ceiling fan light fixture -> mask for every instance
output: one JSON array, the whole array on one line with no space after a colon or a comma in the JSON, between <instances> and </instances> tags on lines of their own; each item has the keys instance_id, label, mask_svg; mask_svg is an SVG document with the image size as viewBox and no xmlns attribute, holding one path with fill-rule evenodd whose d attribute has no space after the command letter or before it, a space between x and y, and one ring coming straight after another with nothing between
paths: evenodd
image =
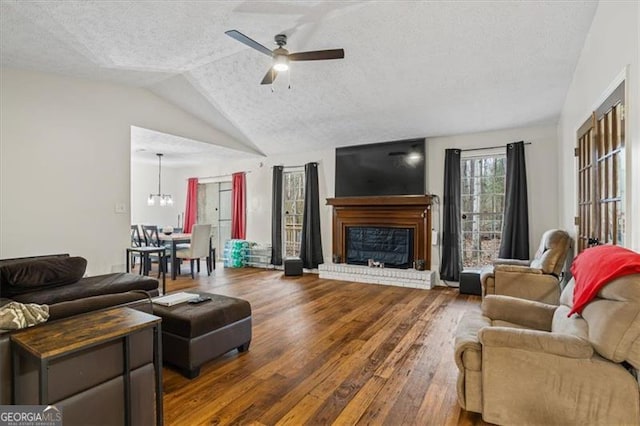
<instances>
[{"instance_id":1,"label":"ceiling fan light fixture","mask_svg":"<svg viewBox=\"0 0 640 426\"><path fill-rule=\"evenodd\" d=\"M279 72L283 71L287 71L289 68L289 61L287 56L285 55L276 55L274 59L274 63L273 68L274 70Z\"/></svg>"}]
</instances>

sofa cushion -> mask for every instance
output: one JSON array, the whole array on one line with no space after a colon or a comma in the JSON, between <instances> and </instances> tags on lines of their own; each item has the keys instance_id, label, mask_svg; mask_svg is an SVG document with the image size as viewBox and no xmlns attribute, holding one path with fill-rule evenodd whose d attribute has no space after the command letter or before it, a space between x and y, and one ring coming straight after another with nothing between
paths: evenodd
<instances>
[{"instance_id":1,"label":"sofa cushion","mask_svg":"<svg viewBox=\"0 0 640 426\"><path fill-rule=\"evenodd\" d=\"M86 259L79 257L47 257L10 263L0 266L0 273L1 291L4 296L12 297L12 296L44 288L61 286L74 283L80 280L83 276L85 272L87 263Z\"/></svg>"},{"instance_id":2,"label":"sofa cushion","mask_svg":"<svg viewBox=\"0 0 640 426\"><path fill-rule=\"evenodd\" d=\"M562 271L566 257L571 245L572 240L567 232L557 229L553 229L545 232L542 237L540 245L534 259L530 266L533 268L541 269L545 274L552 274L558 277Z\"/></svg>"},{"instance_id":3,"label":"sofa cushion","mask_svg":"<svg viewBox=\"0 0 640 426\"><path fill-rule=\"evenodd\" d=\"M100 310L117 306L129 306L134 307L139 310L143 310L142 306L150 305L148 299L148 295L152 296L157 296L157 290L149 290L147 295L144 291L136 290L120 293L99 295L61 302L49 305L49 309L50 321L85 313ZM145 312L151 313L150 306ZM137 301L141 303L134 304Z\"/></svg>"},{"instance_id":4,"label":"sofa cushion","mask_svg":"<svg viewBox=\"0 0 640 426\"><path fill-rule=\"evenodd\" d=\"M151 277L125 273L114 273L98 276L82 278L80 281L73 285L54 287L56 288L37 289L28 293L23 293L13 296L12 299L24 303L53 304L67 301L96 296L128 292L134 290L143 290L148 291L157 290L159 284L157 280Z\"/></svg>"},{"instance_id":5,"label":"sofa cushion","mask_svg":"<svg viewBox=\"0 0 640 426\"><path fill-rule=\"evenodd\" d=\"M58 254L50 254L46 255L32 256L17 258L10 258L0 259L0 267L10 264L25 262L35 260L43 259L48 258L65 257L69 257L69 254L63 253Z\"/></svg>"}]
</instances>

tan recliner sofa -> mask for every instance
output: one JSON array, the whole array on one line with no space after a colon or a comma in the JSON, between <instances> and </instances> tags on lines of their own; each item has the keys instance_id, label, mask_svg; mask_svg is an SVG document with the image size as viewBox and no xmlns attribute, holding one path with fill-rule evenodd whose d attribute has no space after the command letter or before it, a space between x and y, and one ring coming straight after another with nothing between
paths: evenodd
<instances>
[{"instance_id":1,"label":"tan recliner sofa","mask_svg":"<svg viewBox=\"0 0 640 426\"><path fill-rule=\"evenodd\" d=\"M609 424L640 424L640 401L639 384L632 372L640 367L640 273L616 279L602 288L594 299L584 309L581 316L566 317L572 305L574 282L573 278L562 293L559 306L505 296L488 296L482 301L481 311L467 311L458 326L455 338L455 360L459 371L457 390L459 403L463 409L480 413L485 421L500 424L560 424L564 425Z\"/></svg>"},{"instance_id":2,"label":"tan recliner sofa","mask_svg":"<svg viewBox=\"0 0 640 426\"><path fill-rule=\"evenodd\" d=\"M485 267L481 272L482 296L497 294L538 301L551 304L558 305L560 294L560 276L572 243L572 239L567 232L555 228L544 233L534 259L526 260L497 259L492 266Z\"/></svg>"}]
</instances>

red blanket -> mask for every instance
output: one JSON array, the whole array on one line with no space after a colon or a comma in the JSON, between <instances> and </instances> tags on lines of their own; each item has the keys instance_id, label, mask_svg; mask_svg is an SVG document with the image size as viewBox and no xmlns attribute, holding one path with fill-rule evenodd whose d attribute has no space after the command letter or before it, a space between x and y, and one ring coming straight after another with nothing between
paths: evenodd
<instances>
[{"instance_id":1,"label":"red blanket","mask_svg":"<svg viewBox=\"0 0 640 426\"><path fill-rule=\"evenodd\" d=\"M568 316L576 312L580 314L585 306L594 298L601 288L616 278L640 272L640 254L619 246L603 245L587 249L578 255L572 263L571 271L575 279L575 284L573 298L573 306Z\"/></svg>"}]
</instances>

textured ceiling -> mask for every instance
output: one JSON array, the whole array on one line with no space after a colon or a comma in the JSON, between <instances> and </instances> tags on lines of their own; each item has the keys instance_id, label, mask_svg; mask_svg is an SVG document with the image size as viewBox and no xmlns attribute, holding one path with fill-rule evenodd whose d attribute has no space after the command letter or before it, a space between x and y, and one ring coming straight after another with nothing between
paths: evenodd
<instances>
[{"instance_id":1,"label":"textured ceiling","mask_svg":"<svg viewBox=\"0 0 640 426\"><path fill-rule=\"evenodd\" d=\"M157 164L157 153L163 153L163 165L174 166L187 166L200 164L206 161L214 161L222 159L232 160L237 159L258 158L260 156L228 148L155 131L138 127L131 126L131 158L137 162Z\"/></svg>"},{"instance_id":2,"label":"textured ceiling","mask_svg":"<svg viewBox=\"0 0 640 426\"><path fill-rule=\"evenodd\" d=\"M476 132L552 121L557 119L597 3L573 1L455 1L446 2L392 1L360 2L242 1L210 2L42 1L17 2L1 1L1 65L108 80L145 87L222 130L253 151L269 155L399 139ZM293 63L289 76L280 75L273 87L258 84L270 65L270 59L223 34L234 28L272 49L274 34L285 32L289 37L289 51L345 48L345 60Z\"/></svg>"}]
</instances>

